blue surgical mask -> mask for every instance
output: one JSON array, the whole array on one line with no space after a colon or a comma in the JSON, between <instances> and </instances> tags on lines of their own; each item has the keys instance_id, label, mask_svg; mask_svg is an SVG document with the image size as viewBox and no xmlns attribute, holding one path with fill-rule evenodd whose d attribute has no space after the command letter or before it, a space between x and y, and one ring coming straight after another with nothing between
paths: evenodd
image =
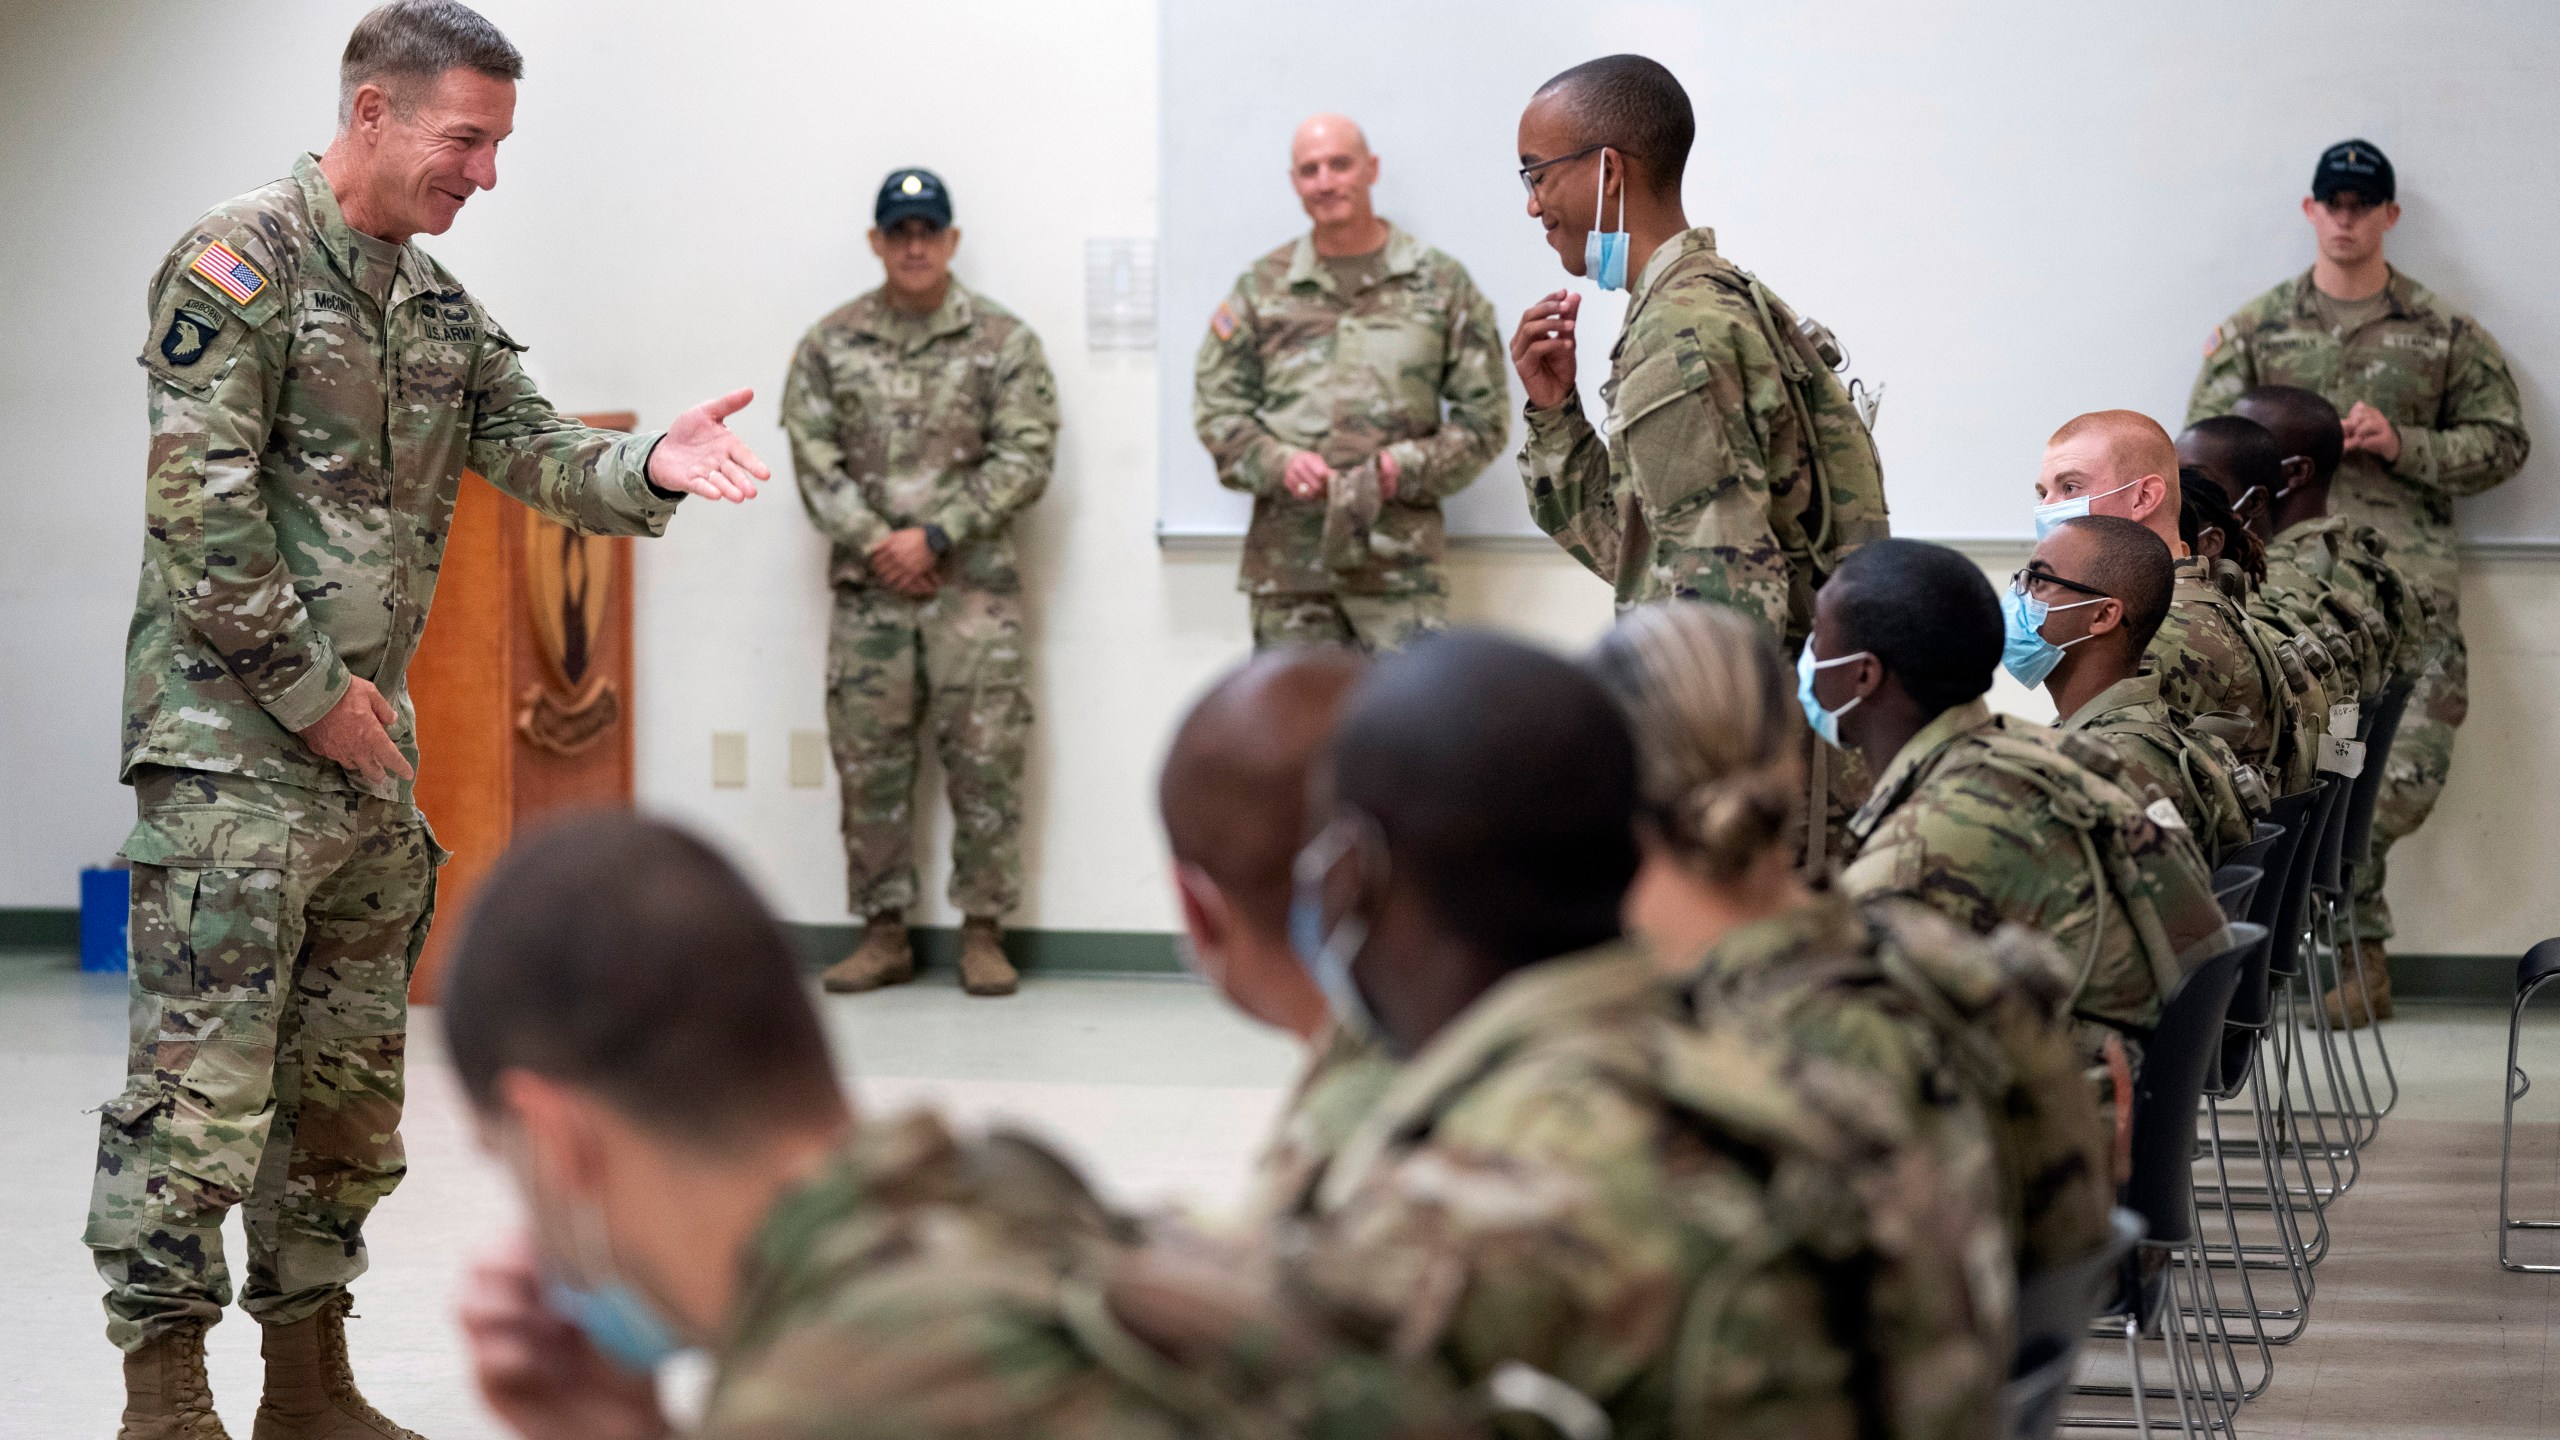
<instances>
[{"instance_id":1,"label":"blue surgical mask","mask_svg":"<svg viewBox=\"0 0 2560 1440\"><path fill-rule=\"evenodd\" d=\"M2060 606L2053 606L2013 588L2004 589L2001 598L2005 632L2002 662L2006 671L2030 690L2042 685L2069 647L2091 637L2085 635L2065 644L2056 644L2044 638L2040 629L2051 612L2101 603L2100 599L2083 600Z\"/></svg>"},{"instance_id":2,"label":"blue surgical mask","mask_svg":"<svg viewBox=\"0 0 2560 1440\"><path fill-rule=\"evenodd\" d=\"M2137 481L2094 495L2084 495L2034 507L2034 516L2036 536L2038 541L2048 538L2053 531L2066 521L2087 516L2091 513L2091 501L2132 488Z\"/></svg>"},{"instance_id":3,"label":"blue surgical mask","mask_svg":"<svg viewBox=\"0 0 2560 1440\"><path fill-rule=\"evenodd\" d=\"M1288 916L1289 936L1293 952L1319 988L1338 1027L1357 1042L1382 1036L1351 968L1368 938L1368 922L1354 910L1348 913L1327 933L1324 926L1323 886L1332 869L1351 848L1357 831L1337 820L1299 853L1293 868L1293 894Z\"/></svg>"},{"instance_id":4,"label":"blue surgical mask","mask_svg":"<svg viewBox=\"0 0 2560 1440\"><path fill-rule=\"evenodd\" d=\"M1800 654L1797 668L1799 677L1798 697L1800 706L1813 730L1824 741L1838 748L1842 745L1839 729L1839 719L1862 703L1864 696L1855 697L1835 710L1826 710L1814 695L1815 677L1820 670L1853 662L1867 657L1871 652L1862 651L1827 660L1816 659L1812 642L1808 640Z\"/></svg>"},{"instance_id":5,"label":"blue surgical mask","mask_svg":"<svg viewBox=\"0 0 2560 1440\"><path fill-rule=\"evenodd\" d=\"M1600 228L1602 207L1605 203L1606 158L1610 152L1605 149L1601 152L1595 187L1595 206L1592 229L1586 236L1585 273L1602 291L1623 290L1627 287L1627 271L1632 237L1624 227L1623 177L1618 231L1604 231Z\"/></svg>"},{"instance_id":6,"label":"blue surgical mask","mask_svg":"<svg viewBox=\"0 0 2560 1440\"><path fill-rule=\"evenodd\" d=\"M616 1280L590 1290L554 1278L544 1283L544 1303L556 1314L577 1327L598 1351L622 1368L638 1373L649 1373L684 1347L656 1312L629 1284Z\"/></svg>"}]
</instances>

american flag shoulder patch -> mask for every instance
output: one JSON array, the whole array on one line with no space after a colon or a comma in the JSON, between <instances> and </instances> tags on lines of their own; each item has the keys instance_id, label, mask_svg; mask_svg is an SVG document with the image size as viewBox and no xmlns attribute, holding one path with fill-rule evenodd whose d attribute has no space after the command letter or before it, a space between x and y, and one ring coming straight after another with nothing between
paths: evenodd
<instances>
[{"instance_id":1,"label":"american flag shoulder patch","mask_svg":"<svg viewBox=\"0 0 2560 1440\"><path fill-rule=\"evenodd\" d=\"M1213 314L1210 327L1218 339L1222 342L1231 338L1237 328L1238 322L1229 305L1222 301Z\"/></svg>"},{"instance_id":2,"label":"american flag shoulder patch","mask_svg":"<svg viewBox=\"0 0 2560 1440\"><path fill-rule=\"evenodd\" d=\"M260 272L224 243L218 240L209 243L190 265L190 269L237 303L247 305L267 287L268 281Z\"/></svg>"}]
</instances>

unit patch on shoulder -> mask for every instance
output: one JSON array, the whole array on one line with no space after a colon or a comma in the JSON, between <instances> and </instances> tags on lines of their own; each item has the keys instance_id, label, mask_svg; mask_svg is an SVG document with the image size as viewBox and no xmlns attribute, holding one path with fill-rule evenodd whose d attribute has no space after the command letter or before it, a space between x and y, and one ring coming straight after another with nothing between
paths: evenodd
<instances>
[{"instance_id":1,"label":"unit patch on shoulder","mask_svg":"<svg viewBox=\"0 0 2560 1440\"><path fill-rule=\"evenodd\" d=\"M200 360L225 321L211 306L183 302L175 308L167 330L159 342L158 349L164 360L174 368L188 367Z\"/></svg>"},{"instance_id":2,"label":"unit patch on shoulder","mask_svg":"<svg viewBox=\"0 0 2560 1440\"><path fill-rule=\"evenodd\" d=\"M1222 301L1213 314L1211 321L1211 328L1217 339L1223 342L1231 339L1238 326L1238 322L1229 305Z\"/></svg>"},{"instance_id":3,"label":"unit patch on shoulder","mask_svg":"<svg viewBox=\"0 0 2560 1440\"><path fill-rule=\"evenodd\" d=\"M2223 328L2217 324L2210 333L2203 352L2208 358L2217 353L2223 343L2224 335Z\"/></svg>"},{"instance_id":4,"label":"unit patch on shoulder","mask_svg":"<svg viewBox=\"0 0 2560 1440\"><path fill-rule=\"evenodd\" d=\"M263 275L223 242L217 240L209 243L190 265L189 269L239 304L247 305L267 287L268 281Z\"/></svg>"}]
</instances>

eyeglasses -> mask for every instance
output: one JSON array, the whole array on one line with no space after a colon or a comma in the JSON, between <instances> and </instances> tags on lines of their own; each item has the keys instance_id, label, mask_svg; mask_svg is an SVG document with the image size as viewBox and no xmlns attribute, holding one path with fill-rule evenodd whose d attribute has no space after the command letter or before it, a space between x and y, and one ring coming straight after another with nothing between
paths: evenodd
<instances>
[{"instance_id":1,"label":"eyeglasses","mask_svg":"<svg viewBox=\"0 0 2560 1440\"><path fill-rule=\"evenodd\" d=\"M1584 157L1612 147L1606 144L1597 144L1560 156L1520 167L1518 173L1526 193L1535 196L1540 173L1551 167Z\"/></svg>"},{"instance_id":2,"label":"eyeglasses","mask_svg":"<svg viewBox=\"0 0 2560 1440\"><path fill-rule=\"evenodd\" d=\"M2050 571L2037 569L2031 565L2015 572L2011 578L2009 587L2012 592L2023 596L2030 595L2035 585L2046 584L2074 593L2098 599L2111 599L2116 598L2101 589L2062 577Z\"/></svg>"}]
</instances>

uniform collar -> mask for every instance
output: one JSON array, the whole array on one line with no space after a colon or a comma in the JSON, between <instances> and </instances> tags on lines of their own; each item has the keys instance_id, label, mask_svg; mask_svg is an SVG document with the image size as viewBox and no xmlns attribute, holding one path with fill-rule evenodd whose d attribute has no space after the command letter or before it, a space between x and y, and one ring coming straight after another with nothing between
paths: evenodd
<instances>
[{"instance_id":1,"label":"uniform collar","mask_svg":"<svg viewBox=\"0 0 2560 1440\"><path fill-rule=\"evenodd\" d=\"M1852 834L1863 840L1902 799L1916 783L1921 771L1942 751L1960 739L1996 723L1986 700L1978 698L1941 712L1908 741L1881 774L1867 803L1851 821Z\"/></svg>"},{"instance_id":2,"label":"uniform collar","mask_svg":"<svg viewBox=\"0 0 2560 1440\"><path fill-rule=\"evenodd\" d=\"M2386 262L2387 282L2382 292L2390 301L2386 313L2389 318L2407 319L2418 318L2422 308L2418 302L2416 282ZM2296 281L2293 309L2296 318L2308 321L2317 318L2315 309L2319 292L2313 279L2314 271L2307 268Z\"/></svg>"},{"instance_id":3,"label":"uniform collar","mask_svg":"<svg viewBox=\"0 0 2560 1440\"><path fill-rule=\"evenodd\" d=\"M1528 966L1506 977L1480 997L1403 1069L1345 1144L1323 1182L1321 1208L1328 1209L1348 1196L1388 1150L1425 1132L1451 1102L1499 1066L1509 1054L1540 1033L1574 1028L1586 1017L1655 998L1668 1009L1668 998L1647 956L1621 941Z\"/></svg>"},{"instance_id":4,"label":"uniform collar","mask_svg":"<svg viewBox=\"0 0 2560 1440\"><path fill-rule=\"evenodd\" d=\"M1821 891L1808 902L1777 915L1747 924L1729 933L1685 972L1684 987L1740 986L1770 972L1789 967L1814 946L1833 952L1861 948L1866 928L1849 901L1836 891ZM1702 1014L1713 1007L1710 1001L1700 1006Z\"/></svg>"},{"instance_id":5,"label":"uniform collar","mask_svg":"<svg viewBox=\"0 0 2560 1440\"><path fill-rule=\"evenodd\" d=\"M295 161L293 176L303 192L316 242L331 264L354 289L392 309L413 296L443 290L430 262L413 243L399 245L359 232L347 223L333 189L320 167L319 154L307 152Z\"/></svg>"},{"instance_id":6,"label":"uniform collar","mask_svg":"<svg viewBox=\"0 0 2560 1440\"><path fill-rule=\"evenodd\" d=\"M971 295L955 276L951 281L942 302L926 316L916 317L899 310L890 301L884 286L863 297L864 305L857 317L858 329L877 338L899 344L911 352L941 336L963 332L974 322L975 312Z\"/></svg>"},{"instance_id":7,"label":"uniform collar","mask_svg":"<svg viewBox=\"0 0 2560 1440\"><path fill-rule=\"evenodd\" d=\"M1329 291L1334 289L1333 276L1316 253L1310 232L1298 237L1283 283L1292 288L1302 284L1312 284ZM1387 228L1382 279L1412 274L1419 269L1423 250L1419 241L1382 217Z\"/></svg>"},{"instance_id":8,"label":"uniform collar","mask_svg":"<svg viewBox=\"0 0 2560 1440\"><path fill-rule=\"evenodd\" d=\"M1712 256L1716 253L1715 234L1711 227L1694 226L1677 234L1657 249L1631 287L1629 303L1631 307L1640 302L1653 286L1659 282L1682 257L1700 252Z\"/></svg>"},{"instance_id":9,"label":"uniform collar","mask_svg":"<svg viewBox=\"0 0 2560 1440\"><path fill-rule=\"evenodd\" d=\"M778 1198L746 1247L738 1291L718 1349L725 1355L772 1341L767 1331L815 1287L834 1286L842 1276L832 1267L810 1263L827 1232L870 1206L883 1194L958 1189L963 1158L958 1140L934 1113L921 1111L860 1121L840 1150L813 1177Z\"/></svg>"},{"instance_id":10,"label":"uniform collar","mask_svg":"<svg viewBox=\"0 0 2560 1440\"><path fill-rule=\"evenodd\" d=\"M2145 671L2118 681L2102 690L2071 716L2057 721L2056 728L2061 731L2077 731L2090 729L2101 721L2126 710L2162 704L2160 686L2156 673Z\"/></svg>"}]
</instances>

